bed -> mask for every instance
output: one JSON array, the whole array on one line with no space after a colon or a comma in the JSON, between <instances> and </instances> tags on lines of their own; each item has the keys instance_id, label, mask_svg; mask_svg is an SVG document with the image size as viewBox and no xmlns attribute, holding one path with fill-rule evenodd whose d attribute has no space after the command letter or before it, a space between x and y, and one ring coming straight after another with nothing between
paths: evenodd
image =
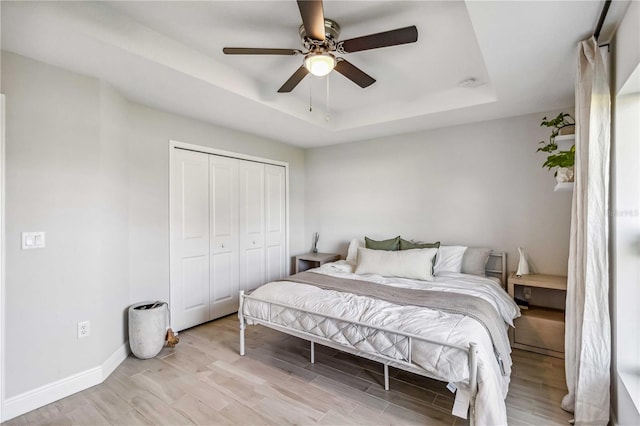
<instances>
[{"instance_id":1,"label":"bed","mask_svg":"<svg viewBox=\"0 0 640 426\"><path fill-rule=\"evenodd\" d=\"M357 261L349 260L335 262L261 286L250 294L240 293L240 354L245 355L244 330L247 325L258 324L311 341L311 363L315 362L314 344L318 343L382 363L384 373L384 387L389 390L389 366L447 382L450 390L456 393L452 414L468 419L469 424L507 424L505 400L510 378L511 362L507 330L519 313L519 309L504 289L506 278L506 254L499 252L489 252L484 271L487 276L466 274L437 267L438 254L444 260L447 247L409 250L395 255L357 247ZM369 269L363 267L367 258L370 262ZM430 259L428 267L424 267L424 259ZM386 260L390 255L393 259L390 263Z\"/></svg>"}]
</instances>

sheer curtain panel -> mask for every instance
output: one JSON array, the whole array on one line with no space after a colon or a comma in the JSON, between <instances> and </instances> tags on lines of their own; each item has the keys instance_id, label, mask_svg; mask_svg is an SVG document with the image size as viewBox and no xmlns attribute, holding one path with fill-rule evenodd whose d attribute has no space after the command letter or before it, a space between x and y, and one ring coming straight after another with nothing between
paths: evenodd
<instances>
[{"instance_id":1,"label":"sheer curtain panel","mask_svg":"<svg viewBox=\"0 0 640 426\"><path fill-rule=\"evenodd\" d=\"M562 409L574 412L575 425L606 425L609 420L609 399L611 336L609 315L608 244L609 157L610 147L610 94L603 62L596 39L592 37L579 44L578 68L576 87L576 124L575 183L572 202L565 338L565 363L568 394L563 398Z\"/></svg>"}]
</instances>

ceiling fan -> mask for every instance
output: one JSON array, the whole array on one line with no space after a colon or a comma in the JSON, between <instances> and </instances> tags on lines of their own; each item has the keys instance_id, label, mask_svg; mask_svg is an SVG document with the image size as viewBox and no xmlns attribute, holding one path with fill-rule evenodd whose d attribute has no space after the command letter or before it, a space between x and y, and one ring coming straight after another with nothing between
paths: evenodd
<instances>
[{"instance_id":1,"label":"ceiling fan","mask_svg":"<svg viewBox=\"0 0 640 426\"><path fill-rule=\"evenodd\" d=\"M304 55L303 65L279 88L278 93L287 93L292 91L308 73L318 76L324 76L335 70L359 86L365 88L373 84L376 80L343 58L335 56L332 52L343 54L398 45L416 42L418 37L417 28L413 26L398 29L364 36L342 41L338 41L340 30L338 23L324 17L322 0L297 0L303 23L299 29L301 41L306 51L295 49L257 48L247 48L227 47L223 48L223 53L231 55Z\"/></svg>"}]
</instances>

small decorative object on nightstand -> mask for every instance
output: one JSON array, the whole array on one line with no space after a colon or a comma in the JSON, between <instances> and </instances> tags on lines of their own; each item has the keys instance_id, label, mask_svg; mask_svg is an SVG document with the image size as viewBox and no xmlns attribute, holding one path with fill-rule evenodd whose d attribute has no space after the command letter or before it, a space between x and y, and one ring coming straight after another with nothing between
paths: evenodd
<instances>
[{"instance_id":1,"label":"small decorative object on nightstand","mask_svg":"<svg viewBox=\"0 0 640 426\"><path fill-rule=\"evenodd\" d=\"M515 329L510 329L510 340L513 347L560 358L564 358L564 333L565 321L564 302L566 295L567 276L532 274L519 277L512 272L508 280L508 291L511 296L517 299L525 299L528 306L520 311L522 316L514 321ZM540 300L545 298L545 303Z\"/></svg>"},{"instance_id":2,"label":"small decorative object on nightstand","mask_svg":"<svg viewBox=\"0 0 640 426\"><path fill-rule=\"evenodd\" d=\"M296 258L296 268L295 272L298 273L308 269L318 267L326 263L335 261L340 260L340 255L332 253L305 253L307 254L297 255Z\"/></svg>"},{"instance_id":3,"label":"small decorative object on nightstand","mask_svg":"<svg viewBox=\"0 0 640 426\"><path fill-rule=\"evenodd\" d=\"M521 277L523 275L528 275L529 273L529 268L525 253L523 248L519 247L518 249L520 258L519 257L519 261L518 268L516 274L517 277Z\"/></svg>"}]
</instances>

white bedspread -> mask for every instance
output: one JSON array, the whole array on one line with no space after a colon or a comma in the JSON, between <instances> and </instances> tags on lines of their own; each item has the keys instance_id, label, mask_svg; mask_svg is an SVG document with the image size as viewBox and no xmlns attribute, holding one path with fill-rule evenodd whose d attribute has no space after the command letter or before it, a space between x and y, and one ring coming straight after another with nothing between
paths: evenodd
<instances>
[{"instance_id":1,"label":"white bedspread","mask_svg":"<svg viewBox=\"0 0 640 426\"><path fill-rule=\"evenodd\" d=\"M478 391L476 402L476 420L478 425L498 425L507 423L504 399L507 393L511 368L511 358L503 360L506 376L502 375L494 354L490 338L484 327L475 320L461 315L442 312L415 306L402 306L363 296L320 289L309 285L281 281L266 284L253 292L252 296L301 308L318 313L422 336L428 339L468 348L469 342L476 342L478 346ZM323 265L312 271L343 278L370 281L393 286L464 293L480 297L493 305L505 321L504 339L508 339L507 328L519 314L518 307L498 283L488 278L456 273L441 274L432 282L384 277L373 275L356 275L351 272L351 266L343 261ZM455 383L458 388L457 401L463 403L468 396L469 371L465 352L455 349L424 342L414 341L411 351L413 361L436 379ZM349 345L361 351L385 351L385 355L400 358L406 353L406 342L400 342L389 349L389 339L379 333L364 341L358 336L349 336L350 329L340 330L345 326L336 322L325 322L319 327L311 327L298 321L285 311L279 314L282 321L290 323L284 325L332 339L339 343ZM255 318L267 319L269 314L267 305L247 299L242 312Z\"/></svg>"}]
</instances>

